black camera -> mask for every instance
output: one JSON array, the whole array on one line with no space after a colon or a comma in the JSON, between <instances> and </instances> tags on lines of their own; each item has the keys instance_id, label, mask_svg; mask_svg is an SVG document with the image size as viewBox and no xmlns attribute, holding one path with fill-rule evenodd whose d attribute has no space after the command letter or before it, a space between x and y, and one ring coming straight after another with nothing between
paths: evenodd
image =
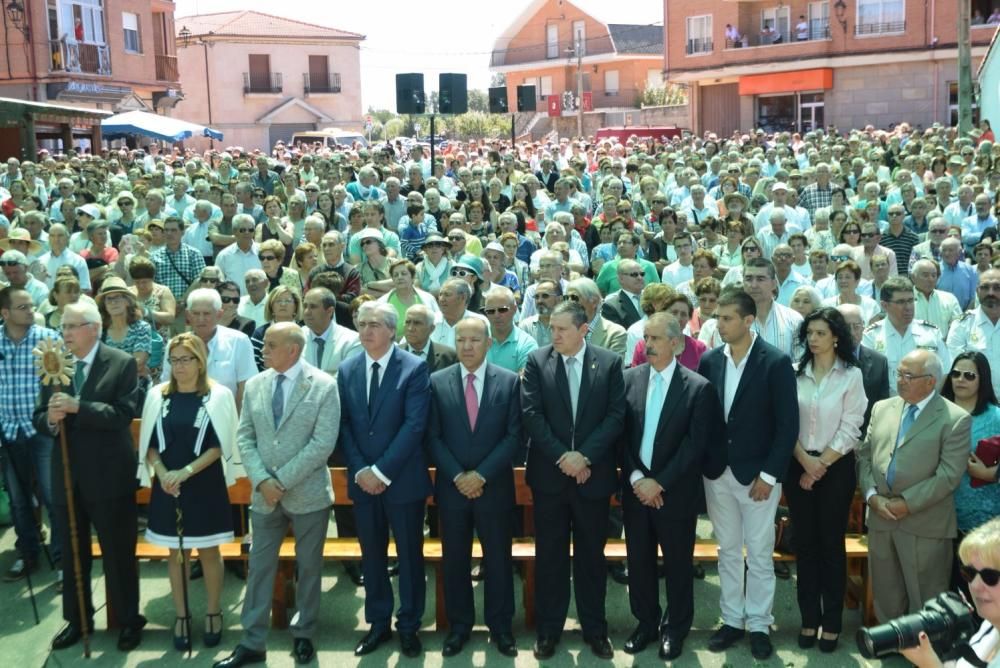
<instances>
[{"instance_id":1,"label":"black camera","mask_svg":"<svg viewBox=\"0 0 1000 668\"><path fill-rule=\"evenodd\" d=\"M935 648L949 649L972 636L977 627L973 609L959 594L950 591L942 593L926 602L919 612L903 616L875 627L861 628L857 631L856 638L860 653L867 659L879 658L919 645L919 632L924 631Z\"/></svg>"}]
</instances>

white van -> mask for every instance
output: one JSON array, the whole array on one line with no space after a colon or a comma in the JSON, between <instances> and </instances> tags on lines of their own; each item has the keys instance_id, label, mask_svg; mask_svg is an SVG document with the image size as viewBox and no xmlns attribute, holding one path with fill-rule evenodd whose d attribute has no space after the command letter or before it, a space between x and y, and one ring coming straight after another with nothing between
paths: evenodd
<instances>
[{"instance_id":1,"label":"white van","mask_svg":"<svg viewBox=\"0 0 1000 668\"><path fill-rule=\"evenodd\" d=\"M357 142L362 146L368 148L368 143L365 137L360 133L333 128L321 130L297 132L292 135L290 143L293 147L300 143L310 146L317 142L322 143L324 147L333 148L337 147L350 148Z\"/></svg>"}]
</instances>

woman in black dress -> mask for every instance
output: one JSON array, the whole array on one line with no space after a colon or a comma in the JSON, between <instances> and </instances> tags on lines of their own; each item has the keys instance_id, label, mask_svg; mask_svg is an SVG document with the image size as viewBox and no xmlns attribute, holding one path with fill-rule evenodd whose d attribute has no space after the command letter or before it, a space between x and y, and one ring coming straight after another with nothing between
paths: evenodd
<instances>
[{"instance_id":1,"label":"woman in black dress","mask_svg":"<svg viewBox=\"0 0 1000 668\"><path fill-rule=\"evenodd\" d=\"M187 650L191 643L191 619L183 598L183 574L178 556L179 550L177 509L182 510L185 563L189 563L191 548L196 548L203 570L207 596L204 642L209 648L219 644L223 625L221 607L223 568L219 545L232 541L234 536L227 487L234 482L235 465L231 463L238 423L234 398L228 388L207 379L207 349L201 339L190 333L183 333L172 339L167 348L172 372L170 380L151 389L144 404L140 437L139 476L142 486L152 486L146 541L169 549L168 571L177 617L174 629L174 644L178 650ZM158 478L160 484L152 485L151 476Z\"/></svg>"}]
</instances>

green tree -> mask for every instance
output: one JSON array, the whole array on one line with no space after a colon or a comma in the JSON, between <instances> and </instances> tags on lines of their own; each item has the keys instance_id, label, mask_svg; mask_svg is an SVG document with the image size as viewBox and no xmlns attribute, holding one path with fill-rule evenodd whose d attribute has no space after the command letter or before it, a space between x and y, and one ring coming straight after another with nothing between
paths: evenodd
<instances>
[{"instance_id":1,"label":"green tree","mask_svg":"<svg viewBox=\"0 0 1000 668\"><path fill-rule=\"evenodd\" d=\"M477 90L468 90L468 110L471 112L475 112L488 113L489 105L488 96L485 91Z\"/></svg>"},{"instance_id":2,"label":"green tree","mask_svg":"<svg viewBox=\"0 0 1000 668\"><path fill-rule=\"evenodd\" d=\"M491 76L490 87L497 87L506 85L506 78L505 73L500 72L496 72Z\"/></svg>"},{"instance_id":3,"label":"green tree","mask_svg":"<svg viewBox=\"0 0 1000 668\"><path fill-rule=\"evenodd\" d=\"M405 122L402 117L393 117L384 124L383 131L383 138L387 140L391 140L399 136L404 134Z\"/></svg>"}]
</instances>

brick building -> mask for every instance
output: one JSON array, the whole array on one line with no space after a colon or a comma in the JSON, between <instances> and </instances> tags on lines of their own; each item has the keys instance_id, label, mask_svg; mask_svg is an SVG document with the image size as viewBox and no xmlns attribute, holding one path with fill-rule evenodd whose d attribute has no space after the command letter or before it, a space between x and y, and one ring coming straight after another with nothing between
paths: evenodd
<instances>
[{"instance_id":1,"label":"brick building","mask_svg":"<svg viewBox=\"0 0 1000 668\"><path fill-rule=\"evenodd\" d=\"M755 126L775 130L806 130L831 123L841 128L862 127L868 123L880 128L903 120L922 125L957 122L957 3L940 0L847 0L808 2L804 0L664 0L665 67L669 81L690 85L690 125L697 130L726 134ZM982 24L971 27L973 68L983 56L997 26ZM973 0L973 9L985 20L994 11L990 0Z\"/></svg>"}]
</instances>

